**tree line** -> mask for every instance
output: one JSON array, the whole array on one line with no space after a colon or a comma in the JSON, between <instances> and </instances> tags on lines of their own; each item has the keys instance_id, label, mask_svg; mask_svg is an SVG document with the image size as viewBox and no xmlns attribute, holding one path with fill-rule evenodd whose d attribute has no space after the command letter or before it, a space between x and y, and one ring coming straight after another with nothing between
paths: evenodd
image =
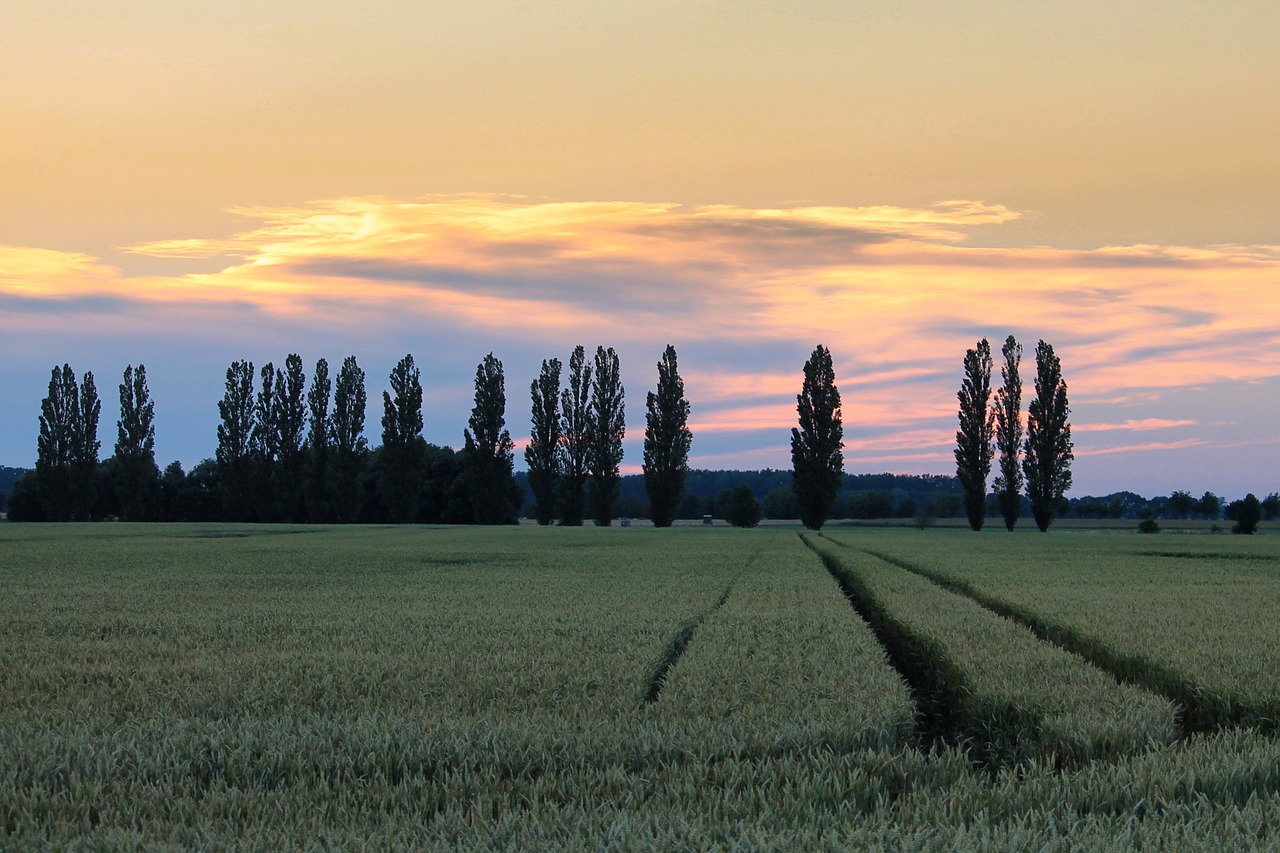
<instances>
[{"instance_id":1,"label":"tree line","mask_svg":"<svg viewBox=\"0 0 1280 853\"><path fill-rule=\"evenodd\" d=\"M459 451L424 440L421 375L409 353L391 370L383 397L381 444L373 449L365 436L366 378L354 355L347 357L333 380L326 359L317 360L309 384L301 357L290 353L279 368L237 359L228 367L219 412L216 453L186 473L177 461L160 471L154 458L155 412L143 365L126 367L120 387L120 415L114 455L99 461L98 423L101 408L92 371L78 383L71 365L54 366L41 410L36 468L15 481L9 503L12 520L202 520L287 523L420 522L514 524L525 495L514 475L514 443L506 426L505 376L502 363L490 352L476 367L474 403ZM619 495L626 420L618 354L612 348L598 347L592 361L580 345L570 355L567 387L560 389L561 361L544 359L539 377L531 384L532 438L525 452L538 522L581 525L588 516L598 525L611 525ZM647 395L644 468L649 507L656 524L670 524L682 499L690 445L689 412L674 346L667 347L659 363L657 389Z\"/></svg>"},{"instance_id":2,"label":"tree line","mask_svg":"<svg viewBox=\"0 0 1280 853\"><path fill-rule=\"evenodd\" d=\"M601 345L589 361L582 345L570 354L565 387L559 358L545 359L530 388L531 438L523 453L529 472L513 473L514 443L507 428L503 363L490 353L476 367L474 403L460 450L430 444L423 439L422 385L411 353L394 366L383 395L382 444L372 449L365 435L366 381L354 355L346 358L332 381L326 359L317 360L309 384L300 355L288 354L281 367L234 360L226 372L215 454L186 473L176 461L160 472L154 456L155 412L143 365L126 367L119 388L120 410L114 454L99 462L98 422L101 406L92 372L78 382L70 365L55 366L40 410L37 467L13 482L9 506L12 520L132 520L347 523L360 522L513 523L523 509L540 524L609 525L618 516L650 517L656 526L669 526L675 519L714 515L749 527L763 518L796 518L816 530L830 518L950 517L962 508L973 530L981 530L986 517L999 514L1010 531L1027 511L1042 532L1061 514L1083 517L1218 517L1224 512L1243 530L1280 514L1280 499L1248 497L1226 505L1210 492L1197 500L1184 491L1150 501L1131 494L1068 500L1073 452L1066 386L1054 348L1041 339L1036 348L1035 394L1022 420L1021 346L1011 334L1002 348L1001 387L992 391L992 351L985 337L965 353L955 447L956 477L921 477L928 487L884 486L844 473L841 401L829 349L819 344L804 365L789 472L690 472L690 411L674 348L668 345L659 362L656 389L647 394L642 476L625 490L621 469L625 403L618 355ZM986 486L998 451L999 463L992 490Z\"/></svg>"}]
</instances>

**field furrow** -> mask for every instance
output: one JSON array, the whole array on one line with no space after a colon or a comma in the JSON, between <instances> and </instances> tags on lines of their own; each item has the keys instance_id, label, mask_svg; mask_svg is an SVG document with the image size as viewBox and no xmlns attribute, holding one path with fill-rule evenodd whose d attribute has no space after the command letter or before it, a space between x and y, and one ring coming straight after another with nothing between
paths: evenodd
<instances>
[{"instance_id":1,"label":"field furrow","mask_svg":"<svg viewBox=\"0 0 1280 853\"><path fill-rule=\"evenodd\" d=\"M841 542L868 549L957 590L1091 660L1121 678L1172 698L1182 708L1182 726L1189 731L1207 731L1222 727L1280 728L1280 644L1275 643L1275 626L1280 623L1280 573L1274 547L1268 537L1167 537L1156 551L1145 537L1095 536L1049 537L964 536L942 531L912 543L870 532L833 534Z\"/></svg>"},{"instance_id":2,"label":"field furrow","mask_svg":"<svg viewBox=\"0 0 1280 853\"><path fill-rule=\"evenodd\" d=\"M796 537L752 534L760 550L735 583L730 597L699 626L687 650L669 675L653 714L670 727L695 730L703 749L714 741L736 742L740 754L827 750L839 752L896 746L912 736L915 714L906 685L888 663L870 628L849 608L837 585Z\"/></svg>"},{"instance_id":3,"label":"field furrow","mask_svg":"<svg viewBox=\"0 0 1280 853\"><path fill-rule=\"evenodd\" d=\"M943 739L962 740L987 764L998 765L1048 759L1060 764L1074 764L1088 759L1120 757L1172 741L1176 734L1175 709L1169 701L1136 687L1121 684L1078 657L1042 641L1017 624L896 565L822 537L806 536L806 541L818 553L877 632L918 694L929 724Z\"/></svg>"}]
</instances>

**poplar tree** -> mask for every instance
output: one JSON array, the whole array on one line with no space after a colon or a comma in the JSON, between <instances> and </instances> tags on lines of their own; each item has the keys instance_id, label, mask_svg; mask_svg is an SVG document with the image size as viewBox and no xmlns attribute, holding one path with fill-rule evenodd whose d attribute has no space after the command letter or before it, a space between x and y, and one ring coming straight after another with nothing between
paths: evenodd
<instances>
[{"instance_id":1,"label":"poplar tree","mask_svg":"<svg viewBox=\"0 0 1280 853\"><path fill-rule=\"evenodd\" d=\"M1002 386L996 393L995 412L995 428L996 442L999 453L999 470L994 485L997 502L1007 530L1013 531L1021 512L1023 478L1020 455L1023 438L1023 429L1020 417L1022 384L1019 373L1022 348L1013 335L1009 335L1003 345Z\"/></svg>"},{"instance_id":2,"label":"poplar tree","mask_svg":"<svg viewBox=\"0 0 1280 853\"><path fill-rule=\"evenodd\" d=\"M591 399L588 411L588 465L590 473L590 489L594 520L598 526L611 526L614 504L619 495L621 478L619 467L623 457L623 441L625 433L624 408L624 389L620 379L620 361L613 348L598 347L594 359L594 375L591 387Z\"/></svg>"},{"instance_id":3,"label":"poplar tree","mask_svg":"<svg viewBox=\"0 0 1280 853\"><path fill-rule=\"evenodd\" d=\"M296 523L305 520L305 507L303 491L303 470L306 458L305 442L307 423L306 378L301 357L295 353L287 356L284 370L276 372L273 411L277 462L272 482L275 494L275 516L279 521Z\"/></svg>"},{"instance_id":4,"label":"poplar tree","mask_svg":"<svg viewBox=\"0 0 1280 853\"><path fill-rule=\"evenodd\" d=\"M473 409L464 433L465 461L468 491L474 524L510 524L516 521L520 494L513 475L514 443L505 427L505 381L502 363L491 352L477 366Z\"/></svg>"},{"instance_id":5,"label":"poplar tree","mask_svg":"<svg viewBox=\"0 0 1280 853\"><path fill-rule=\"evenodd\" d=\"M119 389L120 415L117 424L117 438L113 452L120 471L116 486L124 521L139 521L148 517L148 502L158 489L160 473L155 461L154 446L154 404L150 397L146 379L145 365L139 364L136 369L131 364L125 368Z\"/></svg>"},{"instance_id":6,"label":"poplar tree","mask_svg":"<svg viewBox=\"0 0 1280 853\"><path fill-rule=\"evenodd\" d=\"M90 519L96 498L100 443L97 437L101 406L92 371L85 371L80 388L78 411L73 421L72 468L72 519L85 522Z\"/></svg>"},{"instance_id":7,"label":"poplar tree","mask_svg":"<svg viewBox=\"0 0 1280 853\"><path fill-rule=\"evenodd\" d=\"M276 369L271 361L260 368L260 387L254 408L252 470L250 486L254 521L269 522L276 520L276 506L274 486L278 461L278 432L276 424Z\"/></svg>"},{"instance_id":8,"label":"poplar tree","mask_svg":"<svg viewBox=\"0 0 1280 853\"><path fill-rule=\"evenodd\" d=\"M384 412L382 420L382 446L380 479L382 496L392 523L407 523L415 520L422 485L425 448L421 434L423 427L422 403L423 395L419 370L415 367L412 355L407 353L390 373L391 392L383 391Z\"/></svg>"},{"instance_id":9,"label":"poplar tree","mask_svg":"<svg viewBox=\"0 0 1280 853\"><path fill-rule=\"evenodd\" d=\"M967 350L964 361L964 377L958 396L959 405L955 455L957 475L964 493L964 506L971 530L980 531L985 521L987 484L994 452L994 411L989 410L992 359L988 340L984 337L974 349Z\"/></svg>"},{"instance_id":10,"label":"poplar tree","mask_svg":"<svg viewBox=\"0 0 1280 853\"><path fill-rule=\"evenodd\" d=\"M685 397L683 381L678 372L677 355L674 346L668 345L658 365L657 392L648 392L646 402L646 425L643 455L643 469L652 520L655 527L670 527L683 496L692 436L687 424L691 406Z\"/></svg>"},{"instance_id":11,"label":"poplar tree","mask_svg":"<svg viewBox=\"0 0 1280 853\"><path fill-rule=\"evenodd\" d=\"M533 512L537 523L544 526L551 524L555 516L556 500L560 477L559 450L561 434L560 409L560 378L562 366L559 359L542 360L539 377L529 385L532 408L530 441L523 452L528 469L529 484L534 498Z\"/></svg>"},{"instance_id":12,"label":"poplar tree","mask_svg":"<svg viewBox=\"0 0 1280 853\"><path fill-rule=\"evenodd\" d=\"M305 488L308 520L315 524L329 522L331 515L329 492L329 469L331 430L329 408L332 389L327 360L321 357L316 363L310 388L307 394L308 430L306 441L306 465Z\"/></svg>"},{"instance_id":13,"label":"poplar tree","mask_svg":"<svg viewBox=\"0 0 1280 853\"><path fill-rule=\"evenodd\" d=\"M792 488L797 497L802 522L808 529L820 530L828 517L840 486L843 470L843 435L841 401L836 383L830 350L819 344L805 364L802 391L797 397L798 428L792 428L791 441L793 467Z\"/></svg>"},{"instance_id":14,"label":"poplar tree","mask_svg":"<svg viewBox=\"0 0 1280 853\"><path fill-rule=\"evenodd\" d=\"M338 520L347 523L355 523L359 504L359 475L368 450L367 441L363 434L367 400L364 372L353 354L345 358L338 376L334 393L333 415L329 426L334 458L335 476L335 502Z\"/></svg>"},{"instance_id":15,"label":"poplar tree","mask_svg":"<svg viewBox=\"0 0 1280 853\"><path fill-rule=\"evenodd\" d=\"M66 364L52 368L47 395L42 401L39 419L38 449L36 465L36 487L41 508L47 521L65 521L70 518L72 509L73 466L76 458L77 420L80 415L79 392L72 369Z\"/></svg>"},{"instance_id":16,"label":"poplar tree","mask_svg":"<svg viewBox=\"0 0 1280 853\"><path fill-rule=\"evenodd\" d=\"M1060 362L1051 345L1041 339L1036 350L1037 373L1035 383L1036 394L1030 403L1023 464L1027 493L1037 525L1042 532L1046 531L1072 482L1071 462L1073 458L1067 389L1061 375Z\"/></svg>"},{"instance_id":17,"label":"poplar tree","mask_svg":"<svg viewBox=\"0 0 1280 853\"><path fill-rule=\"evenodd\" d=\"M254 364L249 361L233 361L226 373L224 397L218 405L221 422L217 429L216 467L223 506L223 518L228 521L246 521L252 517L252 500L251 487L254 463L254 437L256 430L256 415L254 403Z\"/></svg>"},{"instance_id":18,"label":"poplar tree","mask_svg":"<svg viewBox=\"0 0 1280 853\"><path fill-rule=\"evenodd\" d=\"M562 526L582 526L584 515L584 489L589 469L589 409L592 379L592 367L586 362L584 346L578 345L570 356L568 383L561 396L561 426L560 463L563 492L560 504Z\"/></svg>"}]
</instances>

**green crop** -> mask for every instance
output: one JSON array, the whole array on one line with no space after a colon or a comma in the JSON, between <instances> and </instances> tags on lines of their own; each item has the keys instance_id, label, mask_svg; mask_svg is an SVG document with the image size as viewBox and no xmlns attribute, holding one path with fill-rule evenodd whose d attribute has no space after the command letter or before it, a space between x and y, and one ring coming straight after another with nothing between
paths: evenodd
<instances>
[{"instance_id":1,"label":"green crop","mask_svg":"<svg viewBox=\"0 0 1280 853\"><path fill-rule=\"evenodd\" d=\"M971 718L992 720L991 743L936 741L924 713L932 697L904 680L901 660L857 613L822 561L792 531L685 528L382 528L0 524L0 850L53 849L912 849L1267 849L1280 843L1280 745L1268 734L1236 729L1165 743L1168 705L1084 666L1082 662L911 571L867 556L874 549L907 563L1004 574L992 593L1040 588L1067 598L1075 575L1091 590L1071 600L1129 601L1116 620L1179 626L1186 611L1221 596L1237 603L1205 638L1228 646L1251 643L1274 552L1267 536L1231 557L1212 556L1241 546L1213 536L1161 547L1203 551L1196 559L1126 553L1120 558L1181 579L1180 596L1125 597L1132 575L1094 570L1111 548L1151 548L1149 538L1050 533L1036 563L1001 568L1000 547L1025 555L1024 537L982 536L982 566L967 566L969 537L911 531L838 533L845 546L813 540L879 583L885 610L934 642L974 694L956 703ZM1002 715L981 702L1004 695L1035 713ZM1238 692L1265 698L1276 690L1270 681ZM1190 583L1195 567L1211 572L1212 584Z\"/></svg>"}]
</instances>

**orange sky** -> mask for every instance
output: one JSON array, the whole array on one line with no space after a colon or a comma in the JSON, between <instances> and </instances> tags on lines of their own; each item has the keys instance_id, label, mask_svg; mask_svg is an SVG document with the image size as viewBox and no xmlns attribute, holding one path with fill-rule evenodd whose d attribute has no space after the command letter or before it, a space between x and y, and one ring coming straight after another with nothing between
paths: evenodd
<instances>
[{"instance_id":1,"label":"orange sky","mask_svg":"<svg viewBox=\"0 0 1280 853\"><path fill-rule=\"evenodd\" d=\"M949 471L961 358L978 337L1050 340L1061 356L1077 423L1077 493L1212 488L1229 495L1278 487L1255 479L1276 450L1280 162L1277 158L1280 7L1266 2L982 3L369 3L38 3L18 0L0 33L0 293L8 328L0 340L0 464L31 464L38 406L54 362L96 371L106 401L125 363L147 362L160 414L159 454L191 462L211 453L221 375L230 360L360 356L375 398L388 368L407 350L426 364L428 438L455 445L466 417L475 362L492 349L507 365L512 433L527 431L527 387L541 359L599 343L619 348L630 399L629 465L637 463L643 397L664 344L676 343L694 407L695 456L709 467L783 467L801 364L817 341L831 346L845 397L849 470Z\"/></svg>"}]
</instances>

